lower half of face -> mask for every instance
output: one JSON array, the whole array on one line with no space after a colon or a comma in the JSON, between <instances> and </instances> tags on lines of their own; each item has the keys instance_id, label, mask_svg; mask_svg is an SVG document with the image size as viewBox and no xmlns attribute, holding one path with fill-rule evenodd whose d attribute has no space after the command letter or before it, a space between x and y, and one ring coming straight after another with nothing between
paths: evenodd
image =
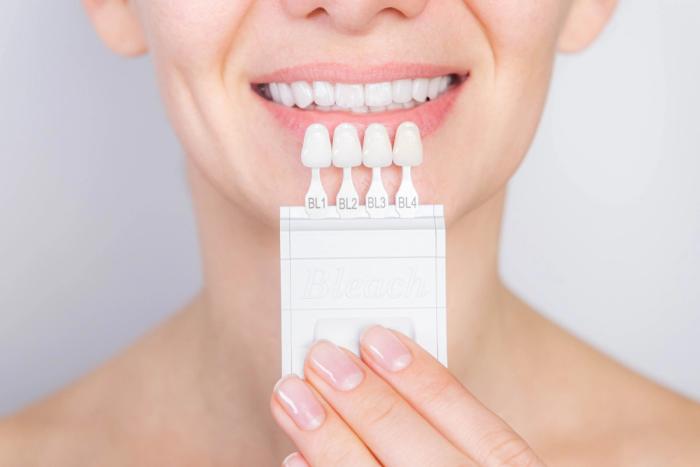
<instances>
[{"instance_id":1,"label":"lower half of face","mask_svg":"<svg viewBox=\"0 0 700 467\"><path fill-rule=\"evenodd\" d=\"M357 127L361 141L365 127L372 123L385 124L391 138L399 122L410 121L417 123L423 136L424 159L413 171L413 180L422 202L444 204L450 222L466 214L503 187L527 152L543 107L558 34L569 3L558 0L520 1L401 0L376 2L297 1L151 0L138 4L172 121L189 157L214 187L239 208L270 225L276 225L280 206L302 205L311 171L302 165L300 156L305 128L312 123L326 124L331 134L338 124L348 122ZM341 181L342 169L332 167L321 171L328 198L333 199ZM391 195L400 183L401 171L395 166L383 170L384 184ZM352 170L355 183L362 196L369 184L371 170L361 167Z\"/></svg>"}]
</instances>

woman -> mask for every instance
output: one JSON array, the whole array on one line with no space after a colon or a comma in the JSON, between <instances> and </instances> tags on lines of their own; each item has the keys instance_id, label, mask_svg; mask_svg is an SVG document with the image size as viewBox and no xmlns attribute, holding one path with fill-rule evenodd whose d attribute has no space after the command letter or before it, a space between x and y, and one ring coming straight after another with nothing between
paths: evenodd
<instances>
[{"instance_id":1,"label":"woman","mask_svg":"<svg viewBox=\"0 0 700 467\"><path fill-rule=\"evenodd\" d=\"M205 286L192 303L119 357L54 396L7 419L0 426L0 465L105 466L276 465L291 451L285 465L678 465L700 464L700 410L694 403L626 370L547 321L505 288L497 271L498 238L506 184L527 152L543 107L555 53L581 50L594 40L612 14L616 0L465 1L427 0L267 0L263 1L179 0L84 0L99 36L117 53L128 55L152 54L169 114L187 154L187 168L200 231ZM392 128L403 119L417 122L424 133L425 161L413 178L423 201L447 206L449 370L443 368L405 337L376 326L363 333L361 359L322 341L310 350L304 380L288 377L275 384L279 376L278 207L302 202L309 175L299 162L302 131L311 122L353 121L360 129L375 121ZM296 95L293 108L274 100L271 89L295 82L369 83L448 76L451 86L429 103L413 95L412 109L383 109L370 113L305 107ZM327 170L323 178L331 199L340 182L338 171ZM401 174L388 169L384 180L393 193ZM356 185L365 189L370 174L356 170Z\"/></svg>"}]
</instances>

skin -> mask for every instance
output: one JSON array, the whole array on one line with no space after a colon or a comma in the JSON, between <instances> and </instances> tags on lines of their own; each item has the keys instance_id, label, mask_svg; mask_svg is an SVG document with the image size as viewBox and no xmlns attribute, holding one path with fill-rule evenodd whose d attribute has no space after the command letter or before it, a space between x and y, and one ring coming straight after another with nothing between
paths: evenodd
<instances>
[{"instance_id":1,"label":"skin","mask_svg":"<svg viewBox=\"0 0 700 467\"><path fill-rule=\"evenodd\" d=\"M547 321L505 287L498 274L498 243L506 185L527 152L543 108L555 53L582 50L600 33L614 10L615 0L464 0L412 0L354 1L286 0L83 0L99 36L114 52L129 56L151 53L167 110L187 155L187 168L200 234L205 286L191 303L119 356L62 391L0 422L0 465L202 466L277 465L290 452L298 450L314 465L339 465L343 458L362 459L349 465L376 465L376 459L391 465L541 465L694 465L700 461L700 408L693 402L627 370ZM309 175L298 161L300 141L272 118L249 87L256 78L280 68L312 62L381 63L392 61L420 62L470 68L472 74L443 125L424 141L426 159L413 178L423 201L447 206L449 372L404 337L398 337L411 354L411 364L396 372L383 370L364 346L361 359L350 357L364 377L351 391L336 390L309 360L307 384L324 408L325 421L313 431L300 428L271 391L279 374L278 206L302 203ZM331 199L339 184L339 171L326 171L323 178ZM397 171L389 171L385 179L391 193L398 182ZM367 185L367 171L356 171L357 187Z\"/></svg>"}]
</instances>

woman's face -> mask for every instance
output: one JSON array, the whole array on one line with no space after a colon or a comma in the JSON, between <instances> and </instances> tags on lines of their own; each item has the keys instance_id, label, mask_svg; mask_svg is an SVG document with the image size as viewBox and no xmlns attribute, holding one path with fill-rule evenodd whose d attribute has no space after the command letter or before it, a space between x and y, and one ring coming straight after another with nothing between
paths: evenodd
<instances>
[{"instance_id":1,"label":"woman's face","mask_svg":"<svg viewBox=\"0 0 700 467\"><path fill-rule=\"evenodd\" d=\"M402 120L416 121L424 133L424 162L412 174L422 202L445 204L449 221L456 220L502 187L522 160L533 137L545 99L557 43L574 0L385 0L381 1L283 0L135 0L132 6L153 57L169 114L189 157L215 188L236 206L271 225L276 225L279 205L302 205L311 172L299 162L304 127L313 122L327 123L331 132L336 124L349 120L361 130L372 121L386 124L393 138L393 130ZM265 98L267 83L292 83L297 81L365 84L450 76L451 86L431 102L409 108L358 113L346 110L326 111L288 107ZM340 182L340 170L333 168L321 171L329 199L333 199ZM385 183L391 194L398 184L401 172L393 168L384 171ZM360 193L368 186L369 171L364 168L353 171Z\"/></svg>"}]
</instances>

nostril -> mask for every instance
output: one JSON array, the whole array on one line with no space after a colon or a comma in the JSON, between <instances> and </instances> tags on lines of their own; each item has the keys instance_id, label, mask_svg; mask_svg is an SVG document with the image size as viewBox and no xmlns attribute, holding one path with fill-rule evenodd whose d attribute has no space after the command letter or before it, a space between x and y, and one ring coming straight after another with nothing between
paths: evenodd
<instances>
[{"instance_id":1,"label":"nostril","mask_svg":"<svg viewBox=\"0 0 700 467\"><path fill-rule=\"evenodd\" d=\"M311 11L307 16L307 18L312 19L319 17L328 15L328 12L323 7L319 7Z\"/></svg>"}]
</instances>

